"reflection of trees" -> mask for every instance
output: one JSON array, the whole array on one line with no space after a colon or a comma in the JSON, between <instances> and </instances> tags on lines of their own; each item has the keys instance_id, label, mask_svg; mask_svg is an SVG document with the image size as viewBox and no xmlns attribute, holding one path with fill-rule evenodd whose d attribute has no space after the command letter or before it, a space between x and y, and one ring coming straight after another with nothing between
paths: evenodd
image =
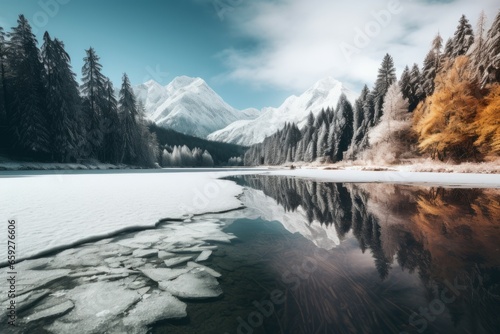
<instances>
[{"instance_id":1,"label":"reflection of trees","mask_svg":"<svg viewBox=\"0 0 500 334\"><path fill-rule=\"evenodd\" d=\"M308 220L305 224L325 224L334 226L340 239L344 239L351 231L363 252L370 250L379 275L383 280L390 274L391 265L395 259L402 269L417 273L427 289L425 308L432 301L440 298L440 293L457 279L459 283L467 286L453 303L445 304L452 322L461 332L480 333L494 332L498 322L495 317L500 313L499 285L500 279L500 253L499 249L500 229L500 193L496 190L426 188L381 184L333 184L278 177L243 177L236 181L261 191L273 198L288 211L294 211L301 207L307 214ZM347 329L338 332L367 331L379 326L387 329L397 320L383 318L387 314L407 311L391 309L382 312L373 328L362 328L363 324L353 320L349 315L331 307L331 299L349 306L350 311L356 310L358 316L369 318L370 314L364 314L366 305L372 305L374 310L382 307L381 296L377 294L371 295L359 282L364 279L357 274L355 281L337 262L319 261L319 265L324 275L315 275L289 298L295 302L286 313L290 315L287 321L297 326L305 326L301 331L320 332L324 329L313 328L313 324L335 324L345 324ZM309 328L295 316L303 313L304 319L316 319ZM279 258L284 270L288 269L290 261ZM329 288L330 277L335 277L336 290ZM304 309L303 305L317 305L317 308ZM330 296L330 299L322 299L317 296ZM313 313L320 308L324 313ZM377 299L376 305L371 304Z\"/></svg>"},{"instance_id":2,"label":"reflection of trees","mask_svg":"<svg viewBox=\"0 0 500 334\"><path fill-rule=\"evenodd\" d=\"M449 278L445 270L453 272L462 269L464 262L480 263L489 267L499 265L500 257L497 251L500 221L500 196L496 190L428 188L423 188L382 184L353 184L325 183L289 178L271 176L261 177L238 177L236 181L260 190L274 199L288 211L296 211L300 206L306 213L309 224L319 223L334 226L341 241L351 230L362 251L370 250L381 278L387 277L394 254L402 268L412 272L416 270L423 279L437 274L444 278Z\"/></svg>"},{"instance_id":3,"label":"reflection of trees","mask_svg":"<svg viewBox=\"0 0 500 334\"><path fill-rule=\"evenodd\" d=\"M369 249L375 260L375 264L381 278L387 278L392 260L385 256L382 247L380 238L381 234L380 227L375 216L368 212L366 204L367 197L364 193L351 191L344 184L334 183L321 183L290 178L274 177L253 177L246 176L234 180L243 184L263 191L265 195L270 196L287 211L296 211L299 206L305 210L309 224L317 223L334 226L341 241L352 230L360 245L363 252Z\"/></svg>"}]
</instances>

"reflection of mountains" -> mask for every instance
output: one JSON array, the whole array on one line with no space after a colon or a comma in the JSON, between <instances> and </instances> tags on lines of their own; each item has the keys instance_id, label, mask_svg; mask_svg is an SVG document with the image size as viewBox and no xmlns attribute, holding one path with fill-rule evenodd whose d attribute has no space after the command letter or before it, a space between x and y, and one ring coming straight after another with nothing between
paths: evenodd
<instances>
[{"instance_id":1,"label":"reflection of mountains","mask_svg":"<svg viewBox=\"0 0 500 334\"><path fill-rule=\"evenodd\" d=\"M288 178L270 176L264 177L245 176L236 179L239 183L262 191L282 206L287 214L298 214L304 225L309 228L322 229L327 231L333 227L339 240L344 240L350 231L358 241L363 252L369 249L373 256L381 278L387 277L391 265L396 258L401 267L412 272L417 269L423 279L437 274L442 278L448 278L458 270L469 269L476 264L486 268L500 265L500 191L494 190L429 188L384 184L348 184L324 183ZM335 233L329 232L331 240L338 242Z\"/></svg>"}]
</instances>

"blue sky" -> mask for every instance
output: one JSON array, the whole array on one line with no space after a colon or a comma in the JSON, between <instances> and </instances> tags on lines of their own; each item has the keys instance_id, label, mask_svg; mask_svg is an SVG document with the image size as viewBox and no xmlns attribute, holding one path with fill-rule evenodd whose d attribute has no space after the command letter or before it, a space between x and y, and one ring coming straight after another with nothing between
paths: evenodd
<instances>
[{"instance_id":1,"label":"blue sky","mask_svg":"<svg viewBox=\"0 0 500 334\"><path fill-rule=\"evenodd\" d=\"M201 77L228 102L237 108L279 106L290 94L300 94L317 81L327 76L332 76L344 82L356 92L364 82L372 86L381 58L387 51L394 56L399 72L406 64L421 63L437 30L446 38L454 32L460 15L466 14L473 25L483 8L491 21L500 7L495 0L470 1L466 0L364 0L343 1L323 0L116 0L98 1L94 0L0 0L0 24L7 30L14 26L18 15L22 13L29 19L40 40L44 30L65 42L76 73L80 74L85 49L92 45L101 58L104 73L118 86L123 72L127 72L135 85L153 79L165 85L178 75Z\"/></svg>"}]
</instances>

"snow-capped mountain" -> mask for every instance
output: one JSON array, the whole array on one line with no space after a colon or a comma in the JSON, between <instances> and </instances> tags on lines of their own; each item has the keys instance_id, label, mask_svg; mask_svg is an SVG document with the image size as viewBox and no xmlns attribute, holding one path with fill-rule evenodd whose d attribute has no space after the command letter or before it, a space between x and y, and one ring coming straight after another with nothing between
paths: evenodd
<instances>
[{"instance_id":1,"label":"snow-capped mountain","mask_svg":"<svg viewBox=\"0 0 500 334\"><path fill-rule=\"evenodd\" d=\"M222 98L211 89L203 79L183 76L174 79L169 85L163 86L152 80L138 86L134 90L138 100L143 102L146 112L146 117L160 126L173 129L186 134L204 138L211 133L221 129L236 121L253 119L258 116L259 111L255 109L240 111L227 104Z\"/></svg>"},{"instance_id":2,"label":"snow-capped mountain","mask_svg":"<svg viewBox=\"0 0 500 334\"><path fill-rule=\"evenodd\" d=\"M260 116L254 119L237 121L229 125L225 128L217 131L209 135L207 139L218 141L238 144L248 146L262 142L266 137L271 135L283 128L287 122L293 122L298 124L300 128L305 125L308 114L311 112L316 115L324 108L330 107L335 108L339 99L341 94L345 94L352 104L357 97L357 95L348 89L340 82L328 76L314 85L300 96L290 96L279 108L265 108L261 111Z\"/></svg>"}]
</instances>

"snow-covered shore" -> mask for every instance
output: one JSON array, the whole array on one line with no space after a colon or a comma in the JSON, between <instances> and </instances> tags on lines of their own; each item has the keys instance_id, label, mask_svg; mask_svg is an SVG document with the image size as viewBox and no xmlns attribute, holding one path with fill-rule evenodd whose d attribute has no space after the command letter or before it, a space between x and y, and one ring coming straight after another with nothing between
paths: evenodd
<instances>
[{"instance_id":1,"label":"snow-covered shore","mask_svg":"<svg viewBox=\"0 0 500 334\"><path fill-rule=\"evenodd\" d=\"M16 235L17 259L27 258L50 250L73 245L91 238L106 237L128 229L153 228L161 219L184 219L190 216L210 212L221 212L239 208L242 204L237 198L242 192L242 188L232 182L218 179L229 173L192 172L188 173L115 173L109 172L100 174L79 174L11 175L5 178L0 178L0 209L2 222L16 218L17 226ZM0 239L0 247L6 249L7 240L5 234ZM6 263L6 252L1 255L0 262Z\"/></svg>"},{"instance_id":2,"label":"snow-covered shore","mask_svg":"<svg viewBox=\"0 0 500 334\"><path fill-rule=\"evenodd\" d=\"M370 171L355 169L344 169L334 170L322 169L304 168L291 170L278 169L267 172L266 174L280 176L286 176L313 179L326 182L353 183L380 183L403 184L410 184L436 186L483 188L500 188L500 175L496 174L453 173L413 172L393 170Z\"/></svg>"}]
</instances>

